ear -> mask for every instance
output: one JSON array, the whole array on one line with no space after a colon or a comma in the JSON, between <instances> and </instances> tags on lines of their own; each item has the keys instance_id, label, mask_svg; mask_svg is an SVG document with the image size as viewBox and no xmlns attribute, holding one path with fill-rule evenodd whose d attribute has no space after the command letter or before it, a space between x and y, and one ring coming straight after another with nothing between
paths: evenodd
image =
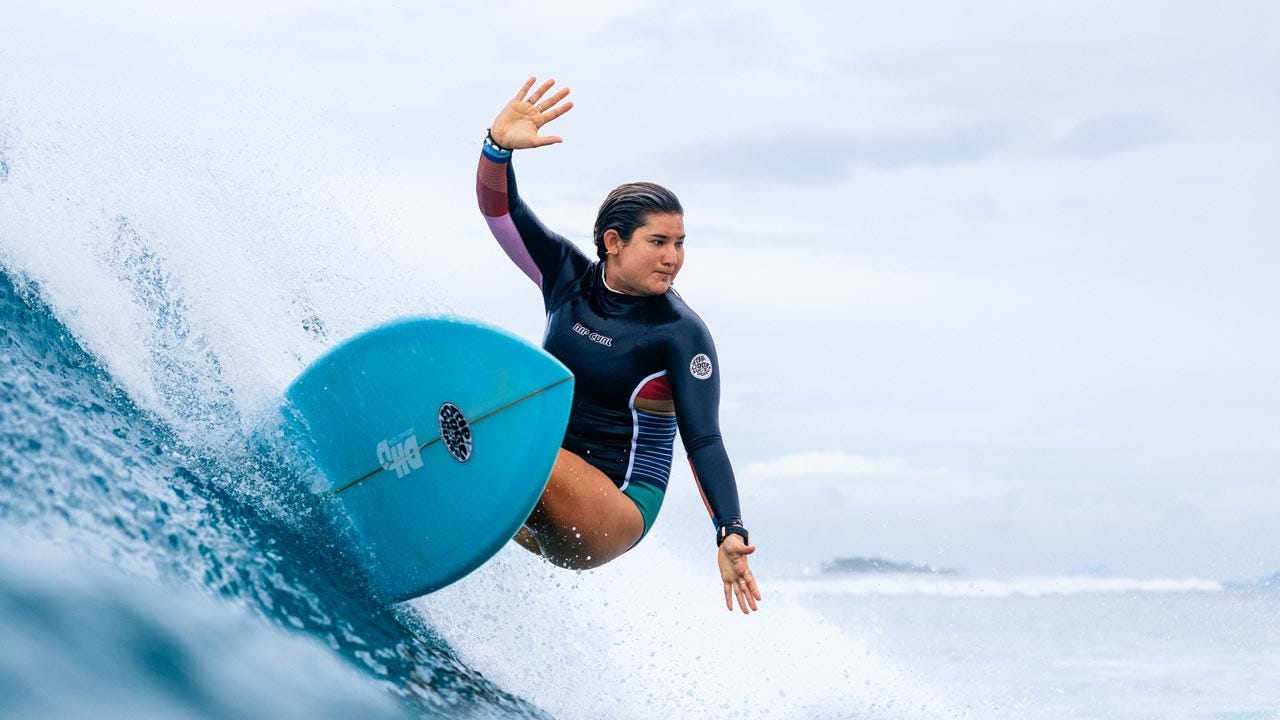
<instances>
[{"instance_id":1,"label":"ear","mask_svg":"<svg viewBox=\"0 0 1280 720\"><path fill-rule=\"evenodd\" d=\"M603 238L603 242L608 255L617 255L625 244L617 230L612 228L605 231Z\"/></svg>"}]
</instances>

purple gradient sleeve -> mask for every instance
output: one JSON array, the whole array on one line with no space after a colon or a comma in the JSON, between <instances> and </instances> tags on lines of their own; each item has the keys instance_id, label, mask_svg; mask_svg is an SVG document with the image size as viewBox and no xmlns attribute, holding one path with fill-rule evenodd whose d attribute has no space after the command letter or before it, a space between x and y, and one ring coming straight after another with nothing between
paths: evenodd
<instances>
[{"instance_id":1,"label":"purple gradient sleeve","mask_svg":"<svg viewBox=\"0 0 1280 720\"><path fill-rule=\"evenodd\" d=\"M476 187L479 207L493 236L514 264L541 289L546 302L557 283L567 274L579 270L590 262L571 242L543 226L518 196L511 161L511 152L497 147L486 139L479 162Z\"/></svg>"}]
</instances>

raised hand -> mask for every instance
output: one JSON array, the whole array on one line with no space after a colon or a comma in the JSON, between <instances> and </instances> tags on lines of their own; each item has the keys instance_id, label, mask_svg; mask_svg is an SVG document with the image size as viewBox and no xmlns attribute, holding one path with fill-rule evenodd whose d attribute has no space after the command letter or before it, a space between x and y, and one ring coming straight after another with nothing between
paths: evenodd
<instances>
[{"instance_id":1,"label":"raised hand","mask_svg":"<svg viewBox=\"0 0 1280 720\"><path fill-rule=\"evenodd\" d=\"M546 81L530 94L537 78L531 77L499 113L490 128L491 137L497 144L507 149L522 149L533 148L563 142L560 136L539 136L539 131L544 125L561 116L573 107L572 101L560 103L570 92L568 88L563 88L544 100L544 95L556 84L553 79Z\"/></svg>"}]
</instances>

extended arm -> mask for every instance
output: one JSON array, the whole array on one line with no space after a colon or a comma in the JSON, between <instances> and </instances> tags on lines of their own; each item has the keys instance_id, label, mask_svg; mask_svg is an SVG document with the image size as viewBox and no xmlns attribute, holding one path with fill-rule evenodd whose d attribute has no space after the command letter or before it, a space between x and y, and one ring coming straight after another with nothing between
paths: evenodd
<instances>
[{"instance_id":1,"label":"extended arm","mask_svg":"<svg viewBox=\"0 0 1280 720\"><path fill-rule=\"evenodd\" d=\"M499 114L485 140L477 172L477 197L480 208L492 233L508 256L542 290L545 302L572 259L581 264L587 260L568 240L546 228L519 197L511 162L512 149L539 147L561 141L560 137L541 137L536 133L541 126L570 109L573 103L556 106L569 92L565 88L545 101L540 99L553 82L549 80L527 99L523 99L535 81L531 78Z\"/></svg>"},{"instance_id":2,"label":"extended arm","mask_svg":"<svg viewBox=\"0 0 1280 720\"><path fill-rule=\"evenodd\" d=\"M746 543L745 532L741 535L728 530L732 528L741 529L742 519L736 483L720 431L718 415L720 397L717 355L709 333L699 320L691 329L672 342L668 350L668 368L682 440L689 455L696 482L717 530L717 560L723 582L726 606L732 611L734 597L744 614L758 609L757 603L762 597L746 559L756 548Z\"/></svg>"}]
</instances>

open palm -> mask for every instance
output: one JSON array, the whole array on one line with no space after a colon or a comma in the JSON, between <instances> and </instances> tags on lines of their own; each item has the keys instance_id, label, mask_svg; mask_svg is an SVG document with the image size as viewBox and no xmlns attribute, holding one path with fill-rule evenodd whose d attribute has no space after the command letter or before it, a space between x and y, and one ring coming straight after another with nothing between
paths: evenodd
<instances>
[{"instance_id":1,"label":"open palm","mask_svg":"<svg viewBox=\"0 0 1280 720\"><path fill-rule=\"evenodd\" d=\"M560 136L540 136L539 131L543 126L567 112L574 106L572 102L560 103L569 93L569 88L563 88L544 100L544 95L555 85L555 80L547 80L530 94L537 79L531 77L499 113L490 128L491 138L499 145L507 149L522 149L539 147L564 141Z\"/></svg>"}]
</instances>

